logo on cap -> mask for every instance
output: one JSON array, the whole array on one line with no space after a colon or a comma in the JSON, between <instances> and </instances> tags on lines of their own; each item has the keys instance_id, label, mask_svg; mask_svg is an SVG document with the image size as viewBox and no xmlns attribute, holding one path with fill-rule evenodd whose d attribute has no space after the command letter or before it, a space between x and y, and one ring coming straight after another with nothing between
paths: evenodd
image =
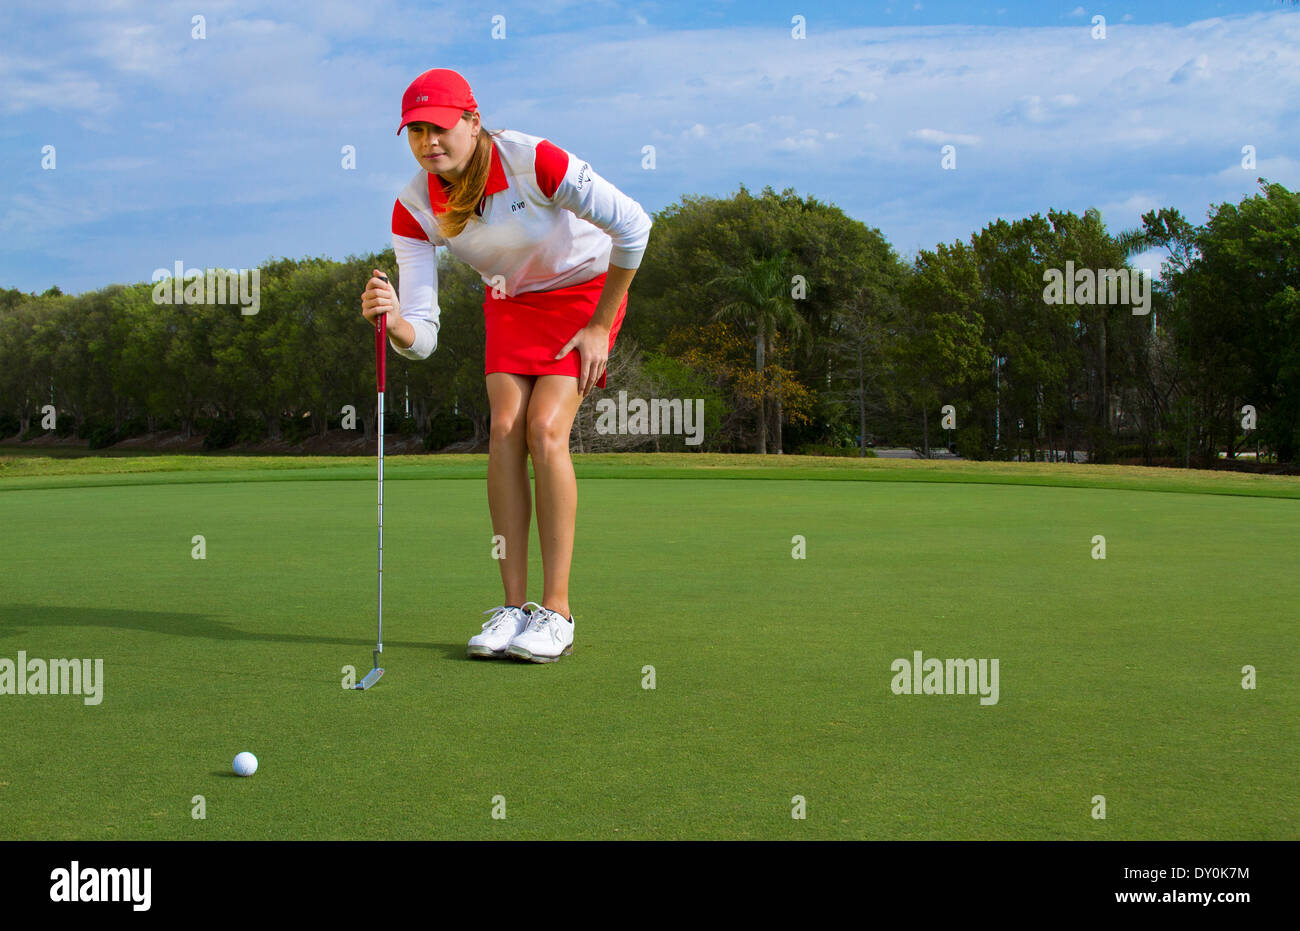
<instances>
[{"instance_id":1,"label":"logo on cap","mask_svg":"<svg viewBox=\"0 0 1300 931\"><path fill-rule=\"evenodd\" d=\"M403 95L402 118L397 131L411 122L428 122L449 127L455 125L465 111L477 111L477 105L469 85L459 73L449 69L430 69L417 77L408 87Z\"/></svg>"}]
</instances>

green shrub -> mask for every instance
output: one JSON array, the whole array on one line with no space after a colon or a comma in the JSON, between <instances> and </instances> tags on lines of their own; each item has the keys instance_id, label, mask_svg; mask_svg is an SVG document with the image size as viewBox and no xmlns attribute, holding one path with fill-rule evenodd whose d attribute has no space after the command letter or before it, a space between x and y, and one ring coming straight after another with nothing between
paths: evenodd
<instances>
[{"instance_id":1,"label":"green shrub","mask_svg":"<svg viewBox=\"0 0 1300 931\"><path fill-rule=\"evenodd\" d=\"M291 444L298 444L307 439L312 434L311 417L297 417L289 416L281 418L281 440Z\"/></svg>"},{"instance_id":2,"label":"green shrub","mask_svg":"<svg viewBox=\"0 0 1300 931\"><path fill-rule=\"evenodd\" d=\"M1119 460L1142 459L1145 454L1143 445L1139 444L1128 444L1117 446L1114 451L1114 459ZM1165 458L1178 455L1178 451L1173 444L1151 443L1151 457L1156 458Z\"/></svg>"},{"instance_id":3,"label":"green shrub","mask_svg":"<svg viewBox=\"0 0 1300 931\"><path fill-rule=\"evenodd\" d=\"M239 445L248 445L257 443L266 439L268 435L265 419L261 417L240 418L235 442Z\"/></svg>"},{"instance_id":4,"label":"green shrub","mask_svg":"<svg viewBox=\"0 0 1300 931\"><path fill-rule=\"evenodd\" d=\"M472 438L474 434L473 420L466 416L444 411L436 415L431 420L430 429L424 440L424 449L431 451L436 451L454 443Z\"/></svg>"},{"instance_id":5,"label":"green shrub","mask_svg":"<svg viewBox=\"0 0 1300 931\"><path fill-rule=\"evenodd\" d=\"M249 445L265 440L267 431L264 418L256 417L241 417L239 418L201 418L201 422L207 426L206 434L203 443L203 450L208 451L228 448L237 445Z\"/></svg>"},{"instance_id":6,"label":"green shrub","mask_svg":"<svg viewBox=\"0 0 1300 931\"><path fill-rule=\"evenodd\" d=\"M121 427L117 432L119 439L125 439L133 437L145 435L149 432L147 419L145 417L135 416L124 421Z\"/></svg>"},{"instance_id":7,"label":"green shrub","mask_svg":"<svg viewBox=\"0 0 1300 931\"><path fill-rule=\"evenodd\" d=\"M226 448L235 443L237 432L237 425L233 420L217 419L211 419L204 436L203 449L208 451Z\"/></svg>"},{"instance_id":8,"label":"green shrub","mask_svg":"<svg viewBox=\"0 0 1300 931\"><path fill-rule=\"evenodd\" d=\"M1089 424L1085 431L1085 438L1086 448L1090 450L1088 462L1100 464L1113 462L1116 457L1117 444L1113 435L1103 427Z\"/></svg>"},{"instance_id":9,"label":"green shrub","mask_svg":"<svg viewBox=\"0 0 1300 931\"><path fill-rule=\"evenodd\" d=\"M967 460L982 461L992 458L1007 458L1009 454L1005 449L993 456L992 437L986 431L983 425L977 422L971 422L957 428L953 437L956 454ZM949 431L941 431L941 436L932 445L931 449L938 447L948 448Z\"/></svg>"},{"instance_id":10,"label":"green shrub","mask_svg":"<svg viewBox=\"0 0 1300 931\"><path fill-rule=\"evenodd\" d=\"M111 446L120 440L118 434L111 424L105 423L100 423L91 428L87 435L90 449L101 449Z\"/></svg>"}]
</instances>

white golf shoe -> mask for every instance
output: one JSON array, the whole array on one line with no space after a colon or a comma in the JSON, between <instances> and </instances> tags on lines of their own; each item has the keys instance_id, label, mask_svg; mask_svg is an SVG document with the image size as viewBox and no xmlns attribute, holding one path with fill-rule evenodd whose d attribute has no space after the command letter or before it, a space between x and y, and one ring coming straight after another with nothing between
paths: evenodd
<instances>
[{"instance_id":1,"label":"white golf shoe","mask_svg":"<svg viewBox=\"0 0 1300 931\"><path fill-rule=\"evenodd\" d=\"M574 640L574 621L572 617L566 618L559 613L538 605L536 611L532 612L525 628L510 641L506 649L506 655L517 659L540 663L553 662L560 657L571 653Z\"/></svg>"},{"instance_id":2,"label":"white golf shoe","mask_svg":"<svg viewBox=\"0 0 1300 931\"><path fill-rule=\"evenodd\" d=\"M515 607L499 606L481 613L493 615L482 626L482 633L475 635L469 640L466 653L469 657L484 658L503 657L508 646L514 637L524 631L528 624L531 613L528 609L529 604L540 610L541 606L534 602L527 602L522 606Z\"/></svg>"}]
</instances>

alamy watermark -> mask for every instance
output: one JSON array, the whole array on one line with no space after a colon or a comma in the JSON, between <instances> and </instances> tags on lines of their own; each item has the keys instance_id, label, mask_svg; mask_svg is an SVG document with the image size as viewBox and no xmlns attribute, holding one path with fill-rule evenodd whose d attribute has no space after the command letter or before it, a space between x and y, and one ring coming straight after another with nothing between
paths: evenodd
<instances>
[{"instance_id":1,"label":"alamy watermark","mask_svg":"<svg viewBox=\"0 0 1300 931\"><path fill-rule=\"evenodd\" d=\"M1048 283L1043 292L1043 299L1046 304L1110 304L1132 305L1132 315L1146 315L1150 313L1151 301L1151 269L1076 269L1071 259L1064 270L1049 268L1043 271L1043 280Z\"/></svg>"},{"instance_id":2,"label":"alamy watermark","mask_svg":"<svg viewBox=\"0 0 1300 931\"><path fill-rule=\"evenodd\" d=\"M97 705L103 700L103 659L28 659L26 651L19 650L16 661L0 656L0 695L82 695L85 705Z\"/></svg>"},{"instance_id":3,"label":"alamy watermark","mask_svg":"<svg viewBox=\"0 0 1300 931\"><path fill-rule=\"evenodd\" d=\"M51 882L50 899L54 902L130 902L134 911L148 911L151 906L151 868L107 868L81 867L79 861L73 860L68 868L55 868L50 875Z\"/></svg>"},{"instance_id":4,"label":"alamy watermark","mask_svg":"<svg viewBox=\"0 0 1300 931\"><path fill-rule=\"evenodd\" d=\"M603 398L597 401L596 431L600 434L634 434L647 435L686 434L685 445L699 445L702 441L704 414L704 398L687 399L675 398L633 398L629 401L626 390L619 390L617 403L613 398Z\"/></svg>"},{"instance_id":5,"label":"alamy watermark","mask_svg":"<svg viewBox=\"0 0 1300 931\"><path fill-rule=\"evenodd\" d=\"M154 270L151 279L155 283L152 294L154 304L239 304L242 315L256 315L260 309L260 269L208 269L185 268L182 260L177 260L172 271L162 267Z\"/></svg>"},{"instance_id":6,"label":"alamy watermark","mask_svg":"<svg viewBox=\"0 0 1300 931\"><path fill-rule=\"evenodd\" d=\"M980 705L996 705L999 699L999 660L995 658L942 659L934 658L923 659L922 651L916 650L911 661L905 658L896 659L891 665L891 671L896 673L891 682L891 691L897 695L947 695L980 694Z\"/></svg>"}]
</instances>

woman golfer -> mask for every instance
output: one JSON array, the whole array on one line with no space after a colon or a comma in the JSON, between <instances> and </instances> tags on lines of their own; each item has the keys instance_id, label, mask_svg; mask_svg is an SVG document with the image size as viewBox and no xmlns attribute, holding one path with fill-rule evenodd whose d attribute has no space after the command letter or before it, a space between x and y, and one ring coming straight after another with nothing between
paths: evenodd
<instances>
[{"instance_id":1,"label":"woman golfer","mask_svg":"<svg viewBox=\"0 0 1300 931\"><path fill-rule=\"evenodd\" d=\"M543 138L509 130L484 132L470 86L458 72L435 68L418 76L403 95L401 126L421 170L397 197L392 217L394 251L400 273L400 300L376 269L363 294L362 313L369 322L388 312L388 331L394 351L410 359L427 359L436 347L439 322L435 247L444 246L480 273L485 284L486 379L491 419L487 493L493 530L504 539L504 557L499 560L505 598L467 647L469 657L510 657L547 663L571 652L575 636L568 587L575 528L576 479L569 453L570 430L580 404L594 386L605 387L606 364L625 314L628 288L647 245L651 220L641 206L593 171L589 164ZM542 602L525 601L531 507L527 455L532 454L544 575Z\"/></svg>"}]
</instances>

